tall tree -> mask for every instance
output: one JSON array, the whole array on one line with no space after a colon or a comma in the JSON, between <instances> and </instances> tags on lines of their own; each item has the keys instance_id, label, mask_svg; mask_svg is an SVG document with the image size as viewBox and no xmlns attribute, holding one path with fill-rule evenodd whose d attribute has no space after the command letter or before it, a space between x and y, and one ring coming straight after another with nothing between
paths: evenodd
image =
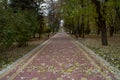
<instances>
[{"instance_id":1,"label":"tall tree","mask_svg":"<svg viewBox=\"0 0 120 80\"><path fill-rule=\"evenodd\" d=\"M48 5L49 5L47 9L48 11L48 16L49 24L53 33L58 31L59 30L60 18L60 2L59 1L49 0L51 1L47 1Z\"/></svg>"},{"instance_id":2,"label":"tall tree","mask_svg":"<svg viewBox=\"0 0 120 80\"><path fill-rule=\"evenodd\" d=\"M101 33L102 44L106 46L107 44L108 46L107 34L106 21L105 17L104 16L106 15L105 10L106 10L106 6L104 5L106 1L107 3L107 0L102 0L103 2L96 0L92 0L92 1L96 8L96 12L98 16L97 18L98 22L98 24L97 22L99 29L100 27ZM104 3L104 1L105 1L105 2Z\"/></svg>"}]
</instances>

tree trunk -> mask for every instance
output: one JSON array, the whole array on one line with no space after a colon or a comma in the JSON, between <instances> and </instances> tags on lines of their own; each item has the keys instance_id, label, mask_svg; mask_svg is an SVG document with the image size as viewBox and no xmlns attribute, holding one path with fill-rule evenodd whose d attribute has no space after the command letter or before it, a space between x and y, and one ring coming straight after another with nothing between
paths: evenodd
<instances>
[{"instance_id":1,"label":"tree trunk","mask_svg":"<svg viewBox=\"0 0 120 80\"><path fill-rule=\"evenodd\" d=\"M84 19L85 17L83 13L82 16L81 20L82 18L81 23L82 21L81 26L82 34L82 38L84 38L85 37L84 32ZM82 8L86 7L84 5L84 1L82 0L81 1L82 5L81 6Z\"/></svg>"},{"instance_id":2,"label":"tree trunk","mask_svg":"<svg viewBox=\"0 0 120 80\"><path fill-rule=\"evenodd\" d=\"M87 24L87 28L85 32L88 36L89 35L91 31L90 28L89 22L89 18L88 16Z\"/></svg>"},{"instance_id":3,"label":"tree trunk","mask_svg":"<svg viewBox=\"0 0 120 80\"><path fill-rule=\"evenodd\" d=\"M100 35L101 30L99 26L98 29L97 34Z\"/></svg>"},{"instance_id":4,"label":"tree trunk","mask_svg":"<svg viewBox=\"0 0 120 80\"><path fill-rule=\"evenodd\" d=\"M102 45L107 46L108 45L107 34L107 28L105 26L104 28L105 24L104 24L102 28L101 26L101 35L102 41Z\"/></svg>"},{"instance_id":5,"label":"tree trunk","mask_svg":"<svg viewBox=\"0 0 120 80\"><path fill-rule=\"evenodd\" d=\"M39 33L39 40L41 37L41 33Z\"/></svg>"},{"instance_id":6,"label":"tree trunk","mask_svg":"<svg viewBox=\"0 0 120 80\"><path fill-rule=\"evenodd\" d=\"M108 45L107 34L106 21L104 17L105 15L105 10L106 6L104 5L103 4L103 9L101 9L101 6L100 1L94 0L91 1L94 3L94 4L96 8L96 12L98 15L98 27L101 28L101 33L102 45L107 46Z\"/></svg>"},{"instance_id":7,"label":"tree trunk","mask_svg":"<svg viewBox=\"0 0 120 80\"><path fill-rule=\"evenodd\" d=\"M84 32L84 15L82 15L82 19L81 28L82 33L81 31L82 35L82 39L83 38L85 37Z\"/></svg>"},{"instance_id":8,"label":"tree trunk","mask_svg":"<svg viewBox=\"0 0 120 80\"><path fill-rule=\"evenodd\" d=\"M114 33L114 27L112 25L110 28L110 37L112 37Z\"/></svg>"},{"instance_id":9,"label":"tree trunk","mask_svg":"<svg viewBox=\"0 0 120 80\"><path fill-rule=\"evenodd\" d=\"M35 35L37 34L33 33L33 38L37 37Z\"/></svg>"}]
</instances>

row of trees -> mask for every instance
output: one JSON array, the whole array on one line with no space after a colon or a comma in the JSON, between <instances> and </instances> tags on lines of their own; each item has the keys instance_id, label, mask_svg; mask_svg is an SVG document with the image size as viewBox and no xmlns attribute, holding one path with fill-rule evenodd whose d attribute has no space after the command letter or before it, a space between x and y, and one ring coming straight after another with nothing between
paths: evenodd
<instances>
[{"instance_id":1,"label":"row of trees","mask_svg":"<svg viewBox=\"0 0 120 80\"><path fill-rule=\"evenodd\" d=\"M68 31L73 34L77 37L83 37L84 39L85 34L89 34L91 30L90 31L90 26L96 25L97 27L97 33L100 34L101 34L102 44L104 45L108 45L107 38L107 32L109 32L111 37L112 36L114 35L112 34L119 32L120 30L120 1L118 0L68 0L70 1L66 0L62 0L63 2L62 1L63 8L62 8L64 16L63 15L65 22L65 26L67 30Z\"/></svg>"},{"instance_id":2,"label":"row of trees","mask_svg":"<svg viewBox=\"0 0 120 80\"><path fill-rule=\"evenodd\" d=\"M12 43L18 43L16 44L20 47L23 46L28 45L27 42L33 37L35 37L35 34L38 33L40 38L41 34L46 33L50 33L50 29L48 25L47 27L46 25L43 14L40 10L41 10L41 7L40 7L42 0L8 0L10 1L6 0L2 0L0 3L0 49L3 50L5 48L9 47L14 44Z\"/></svg>"},{"instance_id":3,"label":"row of trees","mask_svg":"<svg viewBox=\"0 0 120 80\"><path fill-rule=\"evenodd\" d=\"M47 1L48 5L48 9L47 9L49 13L48 14L49 25L51 29L51 30L53 33L58 31L59 30L60 20L61 20L60 15L61 15L60 12L61 7L60 9L61 6L60 5L60 0L56 1L54 0L49 0Z\"/></svg>"}]
</instances>

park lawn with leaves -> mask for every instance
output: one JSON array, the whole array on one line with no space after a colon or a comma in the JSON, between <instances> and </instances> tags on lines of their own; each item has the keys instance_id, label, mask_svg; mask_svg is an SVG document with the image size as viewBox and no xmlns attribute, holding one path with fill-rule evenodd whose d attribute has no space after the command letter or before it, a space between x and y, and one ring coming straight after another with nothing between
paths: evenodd
<instances>
[{"instance_id":1,"label":"park lawn with leaves","mask_svg":"<svg viewBox=\"0 0 120 80\"><path fill-rule=\"evenodd\" d=\"M15 46L11 47L10 48L5 50L5 51L0 52L0 69L1 71L4 67L5 68L12 63L18 59L26 54L33 49L39 45L48 38L44 38L38 39L40 38L36 38L34 39L33 39L28 42L28 46L19 47Z\"/></svg>"},{"instance_id":2,"label":"park lawn with leaves","mask_svg":"<svg viewBox=\"0 0 120 80\"><path fill-rule=\"evenodd\" d=\"M120 36L118 35L113 36L115 37L108 37L109 45L108 46L104 46L101 44L101 40L100 36L92 35L87 36L85 37L87 38L81 39L79 41L86 46L91 49L97 54L102 57L107 61L113 66L119 69L120 71Z\"/></svg>"}]
</instances>

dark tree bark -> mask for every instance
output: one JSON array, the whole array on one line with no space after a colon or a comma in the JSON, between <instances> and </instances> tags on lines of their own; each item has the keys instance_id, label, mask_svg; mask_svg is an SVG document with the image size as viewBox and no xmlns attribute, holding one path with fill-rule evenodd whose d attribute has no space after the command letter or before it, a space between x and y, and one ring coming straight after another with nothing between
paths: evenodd
<instances>
[{"instance_id":1,"label":"dark tree bark","mask_svg":"<svg viewBox=\"0 0 120 80\"><path fill-rule=\"evenodd\" d=\"M77 25L77 30L75 31L78 31L78 37L81 37L82 33L80 22L80 16L78 16Z\"/></svg>"},{"instance_id":2,"label":"dark tree bark","mask_svg":"<svg viewBox=\"0 0 120 80\"><path fill-rule=\"evenodd\" d=\"M106 22L105 19L102 23L101 21L101 33L102 41L102 45L107 46L108 45L107 34Z\"/></svg>"},{"instance_id":3,"label":"dark tree bark","mask_svg":"<svg viewBox=\"0 0 120 80\"><path fill-rule=\"evenodd\" d=\"M105 13L105 7L106 9L105 5L103 5L103 9L101 9L101 6L100 1L94 0L91 1L94 3L94 4L96 8L96 12L98 15L98 23L97 23L99 28L101 28L101 35L102 45L107 46L108 44L107 35L106 22L106 21L104 17Z\"/></svg>"},{"instance_id":4,"label":"dark tree bark","mask_svg":"<svg viewBox=\"0 0 120 80\"><path fill-rule=\"evenodd\" d=\"M100 35L101 29L99 26L98 29L97 34Z\"/></svg>"},{"instance_id":5,"label":"dark tree bark","mask_svg":"<svg viewBox=\"0 0 120 80\"><path fill-rule=\"evenodd\" d=\"M110 36L112 37L114 33L114 27L112 26L110 26Z\"/></svg>"},{"instance_id":6,"label":"dark tree bark","mask_svg":"<svg viewBox=\"0 0 120 80\"><path fill-rule=\"evenodd\" d=\"M81 28L82 34L82 38L86 37L85 36L84 31L85 33L84 28L84 24L85 26L84 21L84 16L85 18L84 14L82 14L81 21ZM82 2L81 6L82 8L86 7L84 6L84 2L85 1L81 0L81 4Z\"/></svg>"},{"instance_id":7,"label":"dark tree bark","mask_svg":"<svg viewBox=\"0 0 120 80\"><path fill-rule=\"evenodd\" d=\"M84 15L82 15L81 27L81 35L83 39L85 36L84 31L85 33L84 28Z\"/></svg>"},{"instance_id":8,"label":"dark tree bark","mask_svg":"<svg viewBox=\"0 0 120 80\"><path fill-rule=\"evenodd\" d=\"M87 25L87 30L86 28L85 32L88 36L90 33L90 28L89 21L90 23L89 18L88 16Z\"/></svg>"},{"instance_id":9,"label":"dark tree bark","mask_svg":"<svg viewBox=\"0 0 120 80\"><path fill-rule=\"evenodd\" d=\"M108 18L109 18L110 22L108 22L108 25L109 25L109 33L111 38L113 36L115 29L114 29L115 27L114 26L117 26L115 24L117 20L116 20L117 18L116 16L113 18L112 14L110 14L110 16ZM115 19L114 19L115 18Z\"/></svg>"}]
</instances>

